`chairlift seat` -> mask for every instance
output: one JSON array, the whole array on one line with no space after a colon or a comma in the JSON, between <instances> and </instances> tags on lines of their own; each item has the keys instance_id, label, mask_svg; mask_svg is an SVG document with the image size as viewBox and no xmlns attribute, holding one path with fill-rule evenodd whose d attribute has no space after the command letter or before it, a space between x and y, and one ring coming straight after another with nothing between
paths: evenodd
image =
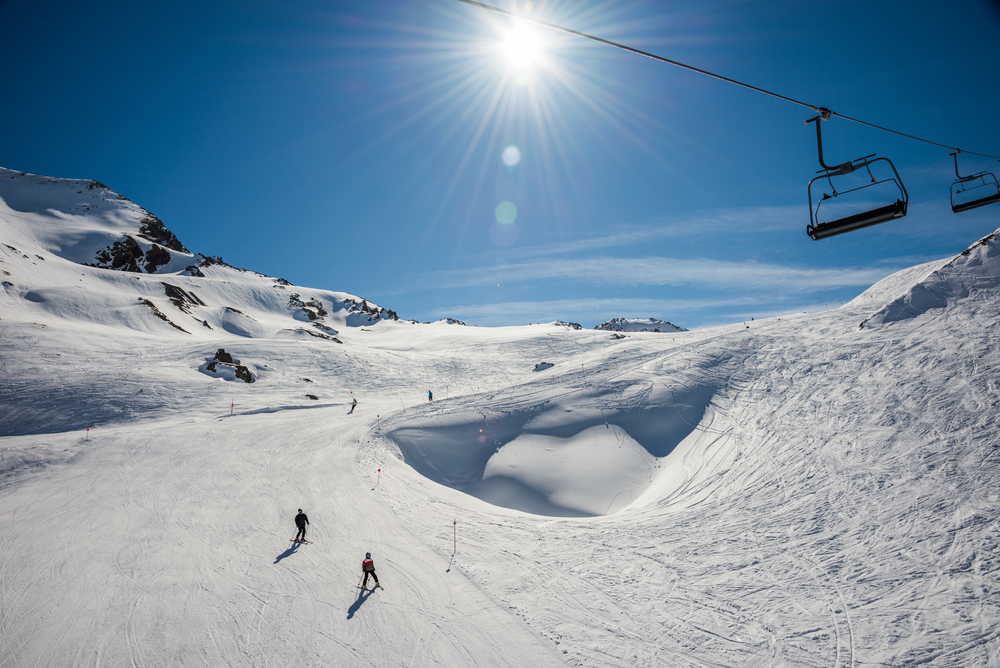
<instances>
[{"instance_id":1,"label":"chairlift seat","mask_svg":"<svg viewBox=\"0 0 1000 668\"><path fill-rule=\"evenodd\" d=\"M820 240L855 230L874 225L905 216L908 202L898 199L894 203L872 210L855 214L829 222L808 226L807 233L814 240Z\"/></svg>"},{"instance_id":2,"label":"chairlift seat","mask_svg":"<svg viewBox=\"0 0 1000 668\"><path fill-rule=\"evenodd\" d=\"M952 208L954 213L962 212L995 203L1000 202L1000 191L992 195L958 204L953 203Z\"/></svg>"}]
</instances>

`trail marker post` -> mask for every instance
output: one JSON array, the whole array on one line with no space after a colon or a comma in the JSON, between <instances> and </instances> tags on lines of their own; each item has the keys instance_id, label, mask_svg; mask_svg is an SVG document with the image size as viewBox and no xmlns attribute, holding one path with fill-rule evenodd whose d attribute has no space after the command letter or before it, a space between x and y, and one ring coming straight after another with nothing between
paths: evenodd
<instances>
[{"instance_id":1,"label":"trail marker post","mask_svg":"<svg viewBox=\"0 0 1000 668\"><path fill-rule=\"evenodd\" d=\"M87 428L86 433L85 441L89 441L89 428Z\"/></svg>"},{"instance_id":2,"label":"trail marker post","mask_svg":"<svg viewBox=\"0 0 1000 668\"><path fill-rule=\"evenodd\" d=\"M457 554L457 519L453 519L453 554Z\"/></svg>"},{"instance_id":3,"label":"trail marker post","mask_svg":"<svg viewBox=\"0 0 1000 668\"><path fill-rule=\"evenodd\" d=\"M379 467L378 472L376 487L379 484L380 480L380 474L381 470Z\"/></svg>"},{"instance_id":4,"label":"trail marker post","mask_svg":"<svg viewBox=\"0 0 1000 668\"><path fill-rule=\"evenodd\" d=\"M233 415L234 405L234 400L231 400L231 415Z\"/></svg>"}]
</instances>

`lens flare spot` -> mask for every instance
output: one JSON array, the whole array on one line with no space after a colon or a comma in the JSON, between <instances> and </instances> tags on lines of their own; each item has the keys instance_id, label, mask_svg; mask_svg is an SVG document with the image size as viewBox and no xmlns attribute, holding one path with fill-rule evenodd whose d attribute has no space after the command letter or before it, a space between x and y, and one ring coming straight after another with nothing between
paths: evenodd
<instances>
[{"instance_id":1,"label":"lens flare spot","mask_svg":"<svg viewBox=\"0 0 1000 668\"><path fill-rule=\"evenodd\" d=\"M512 167L516 166L521 161L521 153L516 145L511 144L505 148L502 154L502 159L505 165Z\"/></svg>"},{"instance_id":2,"label":"lens flare spot","mask_svg":"<svg viewBox=\"0 0 1000 668\"><path fill-rule=\"evenodd\" d=\"M518 227L515 223L505 224L494 222L490 230L490 237L494 245L500 248L505 248L514 244L518 237ZM499 282L496 286L500 287Z\"/></svg>"},{"instance_id":3,"label":"lens flare spot","mask_svg":"<svg viewBox=\"0 0 1000 668\"><path fill-rule=\"evenodd\" d=\"M508 201L503 201L495 208L495 216L498 223L505 224L512 224L517 218L518 213L517 208L514 204Z\"/></svg>"}]
</instances>

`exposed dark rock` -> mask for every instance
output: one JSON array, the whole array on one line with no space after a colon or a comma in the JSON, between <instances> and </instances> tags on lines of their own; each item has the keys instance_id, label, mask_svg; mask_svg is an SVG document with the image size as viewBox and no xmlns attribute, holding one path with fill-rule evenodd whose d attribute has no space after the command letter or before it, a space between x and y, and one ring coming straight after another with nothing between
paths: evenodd
<instances>
[{"instance_id":1,"label":"exposed dark rock","mask_svg":"<svg viewBox=\"0 0 1000 668\"><path fill-rule=\"evenodd\" d=\"M293 293L289 295L289 307L294 308L302 309L306 316L311 320L318 320L328 315L328 313L319 300L312 298L307 302L303 302L299 294Z\"/></svg>"},{"instance_id":2,"label":"exposed dark rock","mask_svg":"<svg viewBox=\"0 0 1000 668\"><path fill-rule=\"evenodd\" d=\"M151 213L144 210L147 215L141 219L140 233L143 237L177 252L190 253L190 251L180 243L174 233L167 229L160 219Z\"/></svg>"},{"instance_id":3,"label":"exposed dark rock","mask_svg":"<svg viewBox=\"0 0 1000 668\"><path fill-rule=\"evenodd\" d=\"M258 322L253 317L246 314L239 310L232 307L226 307L226 309L231 312L238 314L247 318L255 322Z\"/></svg>"},{"instance_id":4,"label":"exposed dark rock","mask_svg":"<svg viewBox=\"0 0 1000 668\"><path fill-rule=\"evenodd\" d=\"M150 300L143 298L138 298L140 302L141 302L146 306L158 317L180 331L186 333L191 334L173 322L154 305Z\"/></svg>"},{"instance_id":5,"label":"exposed dark rock","mask_svg":"<svg viewBox=\"0 0 1000 668\"><path fill-rule=\"evenodd\" d=\"M312 326L321 330L329 334L334 336L338 334L338 332L332 328L326 325L317 322L313 322Z\"/></svg>"},{"instance_id":6,"label":"exposed dark rock","mask_svg":"<svg viewBox=\"0 0 1000 668\"><path fill-rule=\"evenodd\" d=\"M247 367L242 365L235 365L234 368L236 377L242 380L247 383L252 383L253 381L252 375Z\"/></svg>"},{"instance_id":7,"label":"exposed dark rock","mask_svg":"<svg viewBox=\"0 0 1000 668\"><path fill-rule=\"evenodd\" d=\"M195 265L193 265L186 268L185 270L190 276L197 277L205 277L205 274L201 271L199 267Z\"/></svg>"},{"instance_id":8,"label":"exposed dark rock","mask_svg":"<svg viewBox=\"0 0 1000 668\"><path fill-rule=\"evenodd\" d=\"M254 379L249 369L235 360L223 349L218 349L214 358L205 367L206 370L213 373L218 373L219 364L220 365L232 368L236 378L240 379L247 383L253 383Z\"/></svg>"},{"instance_id":9,"label":"exposed dark rock","mask_svg":"<svg viewBox=\"0 0 1000 668\"><path fill-rule=\"evenodd\" d=\"M318 400L318 396L316 395L310 394L306 394L305 396L310 399L313 400Z\"/></svg>"},{"instance_id":10,"label":"exposed dark rock","mask_svg":"<svg viewBox=\"0 0 1000 668\"><path fill-rule=\"evenodd\" d=\"M126 235L123 239L117 241L111 246L96 252L97 266L103 268L141 273L137 260L143 257L143 251L137 242L131 237Z\"/></svg>"},{"instance_id":11,"label":"exposed dark rock","mask_svg":"<svg viewBox=\"0 0 1000 668\"><path fill-rule=\"evenodd\" d=\"M165 265L170 261L171 257L170 253L162 247L154 243L151 249L145 253L146 264L145 269L146 273L155 273L159 267Z\"/></svg>"},{"instance_id":12,"label":"exposed dark rock","mask_svg":"<svg viewBox=\"0 0 1000 668\"><path fill-rule=\"evenodd\" d=\"M338 343L343 343L340 339L317 332L301 328L297 329L287 329L282 331L306 334L310 336Z\"/></svg>"},{"instance_id":13,"label":"exposed dark rock","mask_svg":"<svg viewBox=\"0 0 1000 668\"><path fill-rule=\"evenodd\" d=\"M163 282L161 282L165 290L166 295L174 305L176 307L186 313L191 314L190 306L205 306L204 302L193 293L190 293L176 286Z\"/></svg>"}]
</instances>

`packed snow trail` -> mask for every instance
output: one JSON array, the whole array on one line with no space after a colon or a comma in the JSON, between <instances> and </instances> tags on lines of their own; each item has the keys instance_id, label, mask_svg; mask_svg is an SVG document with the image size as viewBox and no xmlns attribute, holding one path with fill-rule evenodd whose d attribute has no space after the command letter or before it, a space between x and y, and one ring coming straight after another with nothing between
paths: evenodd
<instances>
[{"instance_id":1,"label":"packed snow trail","mask_svg":"<svg viewBox=\"0 0 1000 668\"><path fill-rule=\"evenodd\" d=\"M455 570L448 572L448 560L429 550L409 528L371 499L371 489L356 474L351 434L367 426L346 427L332 410L313 427L303 427L299 415L277 414L160 421L114 429L95 437L71 466L40 475L3 496L2 571L4 651L0 665L258 665L269 657L311 665L560 665L552 650ZM371 549L387 590L356 597L361 557ZM299 504L309 512L312 545L289 547L292 519ZM79 437L55 436L55 445L72 445Z\"/></svg>"}]
</instances>

